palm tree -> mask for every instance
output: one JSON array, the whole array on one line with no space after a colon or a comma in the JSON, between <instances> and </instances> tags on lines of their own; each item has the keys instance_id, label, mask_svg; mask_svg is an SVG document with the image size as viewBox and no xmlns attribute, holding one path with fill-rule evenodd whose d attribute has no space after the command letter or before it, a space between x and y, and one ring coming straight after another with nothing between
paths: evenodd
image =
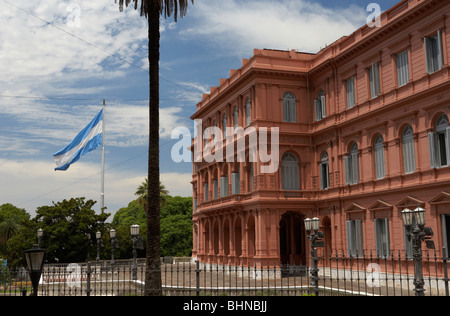
<instances>
[{"instance_id":1,"label":"palm tree","mask_svg":"<svg viewBox=\"0 0 450 316\"><path fill-rule=\"evenodd\" d=\"M7 217L4 221L3 220L0 224L0 237L4 238L6 242L8 240L12 237L12 236L18 233L23 226L21 222L21 218L17 215Z\"/></svg>"},{"instance_id":2,"label":"palm tree","mask_svg":"<svg viewBox=\"0 0 450 316\"><path fill-rule=\"evenodd\" d=\"M143 208L147 215L148 208L147 210L148 190L148 179L147 177L143 183L138 187L136 192L135 193L136 196L138 196L137 201L138 204L143 207ZM165 205L167 201L167 197L170 193L160 181L159 191L160 189L160 203L163 207Z\"/></svg>"},{"instance_id":3,"label":"palm tree","mask_svg":"<svg viewBox=\"0 0 450 316\"><path fill-rule=\"evenodd\" d=\"M183 17L186 13L189 0L140 0L140 14L148 20L148 43L149 51L148 55L149 65L149 88L150 92L149 103L149 146L148 169L148 192L147 237L146 269L145 284L145 295L152 296L162 296L162 289L160 258L161 253L160 246L160 197L159 142L159 72L160 50L160 15L164 14L165 19L173 14L176 23L178 16ZM134 4L134 9L137 10L139 0L119 0L119 8L122 12L124 3L127 7L132 1Z\"/></svg>"}]
</instances>

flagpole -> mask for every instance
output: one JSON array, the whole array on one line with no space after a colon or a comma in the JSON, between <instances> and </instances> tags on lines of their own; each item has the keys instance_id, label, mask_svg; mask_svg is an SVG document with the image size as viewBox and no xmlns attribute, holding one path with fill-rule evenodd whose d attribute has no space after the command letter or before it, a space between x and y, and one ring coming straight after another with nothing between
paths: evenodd
<instances>
[{"instance_id":1,"label":"flagpole","mask_svg":"<svg viewBox=\"0 0 450 316\"><path fill-rule=\"evenodd\" d=\"M103 112L102 131L102 164L101 169L102 167L101 174L101 210L102 212L105 206L104 197L105 172L105 108L106 106L105 99L103 99Z\"/></svg>"}]
</instances>

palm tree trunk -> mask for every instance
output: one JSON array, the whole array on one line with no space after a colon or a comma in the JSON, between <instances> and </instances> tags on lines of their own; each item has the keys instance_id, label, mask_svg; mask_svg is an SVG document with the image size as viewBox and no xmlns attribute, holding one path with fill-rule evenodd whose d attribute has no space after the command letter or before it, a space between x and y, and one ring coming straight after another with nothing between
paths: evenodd
<instances>
[{"instance_id":1,"label":"palm tree trunk","mask_svg":"<svg viewBox=\"0 0 450 316\"><path fill-rule=\"evenodd\" d=\"M147 233L147 248L146 265L145 288L145 295L150 296L161 296L162 292L160 254L160 183L159 156L159 71L160 49L160 1L151 1L148 17L149 60L150 74L149 81L150 87L149 110L149 135L148 184L148 192Z\"/></svg>"}]
</instances>

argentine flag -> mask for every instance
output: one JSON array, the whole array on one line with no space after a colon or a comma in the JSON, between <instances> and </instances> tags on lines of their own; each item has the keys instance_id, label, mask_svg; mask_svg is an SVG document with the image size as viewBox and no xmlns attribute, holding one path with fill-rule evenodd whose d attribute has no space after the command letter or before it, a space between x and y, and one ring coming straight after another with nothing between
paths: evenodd
<instances>
[{"instance_id":1,"label":"argentine flag","mask_svg":"<svg viewBox=\"0 0 450 316\"><path fill-rule=\"evenodd\" d=\"M103 124L103 108L97 115L78 135L70 144L63 149L53 155L56 165L55 171L66 171L70 166L72 164L76 162L84 155L96 149L100 145L102 144Z\"/></svg>"}]
</instances>

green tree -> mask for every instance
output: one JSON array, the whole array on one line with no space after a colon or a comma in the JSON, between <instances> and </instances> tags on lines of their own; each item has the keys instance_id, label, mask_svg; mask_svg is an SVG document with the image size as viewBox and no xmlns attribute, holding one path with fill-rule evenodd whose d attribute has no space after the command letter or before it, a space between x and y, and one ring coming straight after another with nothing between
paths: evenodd
<instances>
[{"instance_id":1,"label":"green tree","mask_svg":"<svg viewBox=\"0 0 450 316\"><path fill-rule=\"evenodd\" d=\"M16 207L11 204L5 204L0 206L0 240L8 241L15 234L19 233L25 222L30 220L30 215L26 213L25 209L20 209Z\"/></svg>"},{"instance_id":2,"label":"green tree","mask_svg":"<svg viewBox=\"0 0 450 316\"><path fill-rule=\"evenodd\" d=\"M97 202L90 200L86 201L85 198L74 198L55 203L51 206L42 206L37 209L35 219L38 225L44 232L42 243L47 250L47 260L52 263L57 261L67 263L82 262L86 260L87 248L87 234L91 234L91 238L95 240L95 233L100 230L103 236L107 236L108 228L105 222L110 215L102 211L98 216L92 208Z\"/></svg>"},{"instance_id":3,"label":"green tree","mask_svg":"<svg viewBox=\"0 0 450 316\"><path fill-rule=\"evenodd\" d=\"M175 22L178 16L184 16L186 12L188 4L188 0L140 0L140 7L141 16L145 16L148 22L148 49L149 71L149 143L148 170L148 175L149 183L148 188L147 237L147 243L145 289L145 296L162 296L162 286L160 260L161 253L160 246L160 199L159 138L159 73L160 51L160 15L164 13L164 17L170 17L173 13ZM122 12L124 3L127 7L132 1L134 4L134 8L137 9L139 0L119 0L119 7Z\"/></svg>"}]
</instances>

